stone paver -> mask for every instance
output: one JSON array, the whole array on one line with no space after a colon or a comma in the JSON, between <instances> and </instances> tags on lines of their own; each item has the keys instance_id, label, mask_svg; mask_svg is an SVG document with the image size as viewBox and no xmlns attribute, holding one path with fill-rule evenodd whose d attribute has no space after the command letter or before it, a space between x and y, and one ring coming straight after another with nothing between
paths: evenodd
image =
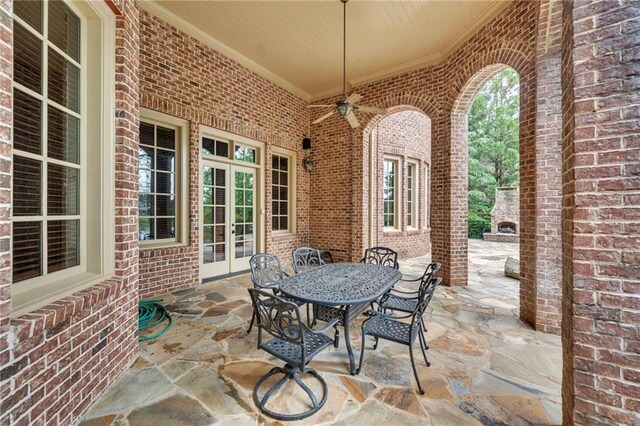
<instances>
[{"instance_id":1,"label":"stone paver","mask_svg":"<svg viewBox=\"0 0 640 426\"><path fill-rule=\"evenodd\" d=\"M411 369L407 347L382 340L377 350L372 349L373 340L365 342L365 365L360 375L353 377L347 373L348 362L343 340L338 349L329 348L311 363L325 378L329 387L329 398L322 410L299 424L487 425L557 424L561 422L560 388L562 359L560 337L537 333L518 319L519 281L502 276L506 256L517 256L518 245L471 240L469 246L469 286L461 288L439 287L425 316L431 367L426 367L416 344L418 371L427 394L419 395ZM221 424L226 425L281 424L261 415L252 401L253 384L275 365L284 363L256 349L257 330L245 334L252 314L246 289L251 286L248 274L163 296L175 319L174 328L161 338L140 344L140 357L132 366L85 415L82 425ZM296 387L284 386L271 405L279 409L304 408L304 397ZM401 262L401 270L408 278L421 275L428 258L417 258ZM350 332L357 358L360 346L359 320ZM310 378L304 378L310 387L317 386Z\"/></svg>"}]
</instances>

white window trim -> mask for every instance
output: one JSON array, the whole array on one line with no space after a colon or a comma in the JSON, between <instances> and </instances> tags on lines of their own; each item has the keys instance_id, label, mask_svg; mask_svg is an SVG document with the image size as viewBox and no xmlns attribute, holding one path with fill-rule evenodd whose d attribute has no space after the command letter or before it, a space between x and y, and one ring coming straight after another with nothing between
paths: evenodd
<instances>
[{"instance_id":1,"label":"white window trim","mask_svg":"<svg viewBox=\"0 0 640 426\"><path fill-rule=\"evenodd\" d=\"M81 78L81 133L81 183L86 182L88 173L99 184L101 191L88 191L86 183L80 190L81 235L80 240L80 266L74 267L21 282L12 286L12 317L18 317L66 296L99 283L112 276L115 262L115 147L115 40L116 26L114 14L104 2L64 2L81 20ZM100 146L101 158L95 160L95 165L86 154L86 143L91 139ZM89 85L93 85L91 93L102 93L101 97L92 106L92 115L88 113L88 103L93 102L87 96ZM88 238L87 229L97 230L92 235L99 233L99 238ZM89 129L98 129L94 138L87 137ZM100 60L89 60L89 54L99 56ZM43 196L47 196L45 186Z\"/></svg>"},{"instance_id":2,"label":"white window trim","mask_svg":"<svg viewBox=\"0 0 640 426\"><path fill-rule=\"evenodd\" d=\"M276 236L289 235L296 235L296 229L297 219L296 214L297 210L296 201L297 196L296 191L297 159L296 152L279 147L273 145L272 150L272 156L276 155L289 158L288 185L289 185L288 200L288 226L286 230L272 231L272 235ZM273 189L273 182L271 185L271 190ZM273 191L271 191L271 192L273 200Z\"/></svg>"},{"instance_id":3,"label":"white window trim","mask_svg":"<svg viewBox=\"0 0 640 426\"><path fill-rule=\"evenodd\" d=\"M172 128L176 130L176 144L175 148L176 156L176 209L176 238L149 240L139 240L140 249L165 248L175 246L183 246L188 243L189 233L189 216L188 205L189 198L188 193L189 171L188 163L189 155L189 121L166 114L144 108L140 108L140 121L162 127Z\"/></svg>"},{"instance_id":4,"label":"white window trim","mask_svg":"<svg viewBox=\"0 0 640 426\"><path fill-rule=\"evenodd\" d=\"M411 188L411 199L410 201L408 195L409 186L407 181L407 186L405 191L407 202L407 214L409 213L409 209L408 204L411 200L411 214L413 219L413 224L410 226L407 219L407 230L419 230L418 220L419 222L418 211L418 189L419 173L418 162L415 160L407 160L407 179L409 174L408 173L409 167L413 168Z\"/></svg>"},{"instance_id":5,"label":"white window trim","mask_svg":"<svg viewBox=\"0 0 640 426\"><path fill-rule=\"evenodd\" d=\"M422 205L424 210L423 215L423 224L422 228L426 230L430 228L430 205L429 201L430 179L430 166L427 162L423 168L423 177L422 181L423 185L422 197L423 195Z\"/></svg>"},{"instance_id":6,"label":"white window trim","mask_svg":"<svg viewBox=\"0 0 640 426\"><path fill-rule=\"evenodd\" d=\"M402 177L402 163L403 165L402 157L389 155L383 155L382 172L382 189L384 194L384 162L388 161L395 162L394 193L394 227L384 226L384 195L382 201L382 216L383 232L401 232L402 207L400 203L400 196Z\"/></svg>"}]
</instances>

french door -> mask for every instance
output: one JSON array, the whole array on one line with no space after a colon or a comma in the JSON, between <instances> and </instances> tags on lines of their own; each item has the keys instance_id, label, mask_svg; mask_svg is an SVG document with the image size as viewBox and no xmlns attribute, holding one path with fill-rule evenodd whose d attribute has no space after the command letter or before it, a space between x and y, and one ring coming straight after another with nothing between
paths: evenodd
<instances>
[{"instance_id":1,"label":"french door","mask_svg":"<svg viewBox=\"0 0 640 426\"><path fill-rule=\"evenodd\" d=\"M227 163L203 160L201 174L201 223L202 269L201 274L203 278L218 276L249 269L249 259L255 253L257 237L256 202L256 169Z\"/></svg>"}]
</instances>

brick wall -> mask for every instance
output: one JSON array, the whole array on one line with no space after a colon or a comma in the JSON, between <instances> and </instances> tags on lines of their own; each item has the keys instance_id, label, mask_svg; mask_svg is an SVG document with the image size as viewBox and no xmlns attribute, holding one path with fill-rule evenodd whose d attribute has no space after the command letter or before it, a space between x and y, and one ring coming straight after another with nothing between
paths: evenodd
<instances>
[{"instance_id":1,"label":"brick wall","mask_svg":"<svg viewBox=\"0 0 640 426\"><path fill-rule=\"evenodd\" d=\"M297 234L288 236L272 236L270 219L266 221L264 250L281 256L284 262L290 261L291 253L294 248L308 241L309 231L309 173L301 166L306 153L301 150L302 140L309 133L309 115L306 102L245 68L169 24L142 10L140 18L140 62L141 106L190 121L189 154L189 237L186 245L179 247L140 250L140 290L143 297L197 285L199 281L199 234L200 124L264 142L266 146L265 194L266 218L271 218L271 147L278 146L297 152L297 186L296 190L297 214Z\"/></svg>"},{"instance_id":2,"label":"brick wall","mask_svg":"<svg viewBox=\"0 0 640 426\"><path fill-rule=\"evenodd\" d=\"M114 8L123 15L117 18L116 47L116 106L115 113L116 137L115 142L117 166L115 173L116 204L115 209L115 277L25 315L10 319L9 301L11 292L9 257L3 244L5 261L0 290L0 354L2 365L0 372L0 424L73 424L119 374L126 369L137 353L137 258L137 195L138 81L137 74L138 20L137 5L124 1ZM0 8L2 26L2 60L12 62L10 41L11 15L11 2L3 2ZM3 152L2 167L10 165L9 133L1 133ZM0 228L4 245L10 234L6 213L9 199L3 199L5 224ZM10 94L11 76L6 72L0 75L0 86ZM0 128L9 129L12 123L10 109L0 117ZM2 103L6 102L10 97L2 96ZM8 192L5 186L2 197Z\"/></svg>"},{"instance_id":3,"label":"brick wall","mask_svg":"<svg viewBox=\"0 0 640 426\"><path fill-rule=\"evenodd\" d=\"M430 119L421 112L415 111L402 111L390 114L380 121L375 128L375 161L374 196L373 215L375 227L374 234L375 240L371 242L369 246L386 246L398 251L402 258L422 256L430 254L430 233L429 224L424 221L425 194L423 169L429 170L430 161L431 129ZM392 155L401 158L402 178L399 187L398 200L401 207L400 226L400 231L383 231L382 213L383 209L383 160L385 155ZM416 224L410 230L407 225L407 164L409 160L417 162L417 166L415 180Z\"/></svg>"},{"instance_id":4,"label":"brick wall","mask_svg":"<svg viewBox=\"0 0 640 426\"><path fill-rule=\"evenodd\" d=\"M3 370L10 362L11 356L9 336L11 305L11 285L12 281L11 264L11 221L10 223L12 140L12 68L9 64L13 62L12 29L12 2L2 2L0 6L0 62L5 65L0 68L0 210L0 401L5 401L13 391L9 379L4 377ZM0 407L0 423L7 423L6 419L4 403Z\"/></svg>"},{"instance_id":5,"label":"brick wall","mask_svg":"<svg viewBox=\"0 0 640 426\"><path fill-rule=\"evenodd\" d=\"M640 323L640 177L639 87L638 72L640 57L639 9L637 3L569 1L564 3L563 24L562 83L563 141L563 280L564 414L566 424L638 424L640 420L640 349L638 332Z\"/></svg>"},{"instance_id":6,"label":"brick wall","mask_svg":"<svg viewBox=\"0 0 640 426\"><path fill-rule=\"evenodd\" d=\"M540 1L537 42L537 76L536 91L537 95L536 128L536 201L537 205L536 226L536 276L535 327L541 331L560 334L561 318L561 238L562 146L561 86L560 79L561 48L562 32L562 2L558 0Z\"/></svg>"},{"instance_id":7,"label":"brick wall","mask_svg":"<svg viewBox=\"0 0 640 426\"><path fill-rule=\"evenodd\" d=\"M514 2L457 50L441 64L352 88L363 97L361 104L384 107L411 106L422 111L430 118L432 127L431 234L433 258L443 263L442 275L448 285L464 285L467 280L467 183L466 112L473 96L483 83L506 66L514 68L520 76L521 104L520 117L521 199L526 200L521 210L521 259L522 287L528 300L535 300L535 156L535 42L538 2ZM340 117L333 117L311 127L312 137L322 148L317 164L321 178L313 179L312 210L321 209L325 214L312 217L311 240L333 245L347 259L357 259L367 244L368 198L368 127L369 122L378 118L362 113L357 113L364 126L353 131ZM328 213L335 214L335 221L327 217ZM329 103L336 99L332 98L318 102ZM322 112L314 112L313 120ZM528 310L534 312L533 301ZM528 319L533 320L533 315L524 315Z\"/></svg>"}]
</instances>

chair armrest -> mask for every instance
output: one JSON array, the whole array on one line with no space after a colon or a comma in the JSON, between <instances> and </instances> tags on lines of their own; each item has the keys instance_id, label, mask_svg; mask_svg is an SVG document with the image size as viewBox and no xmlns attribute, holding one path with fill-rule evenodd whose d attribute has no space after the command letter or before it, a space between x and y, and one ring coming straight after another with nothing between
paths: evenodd
<instances>
[{"instance_id":1,"label":"chair armrest","mask_svg":"<svg viewBox=\"0 0 640 426\"><path fill-rule=\"evenodd\" d=\"M339 322L339 319L335 318L325 324L324 326L317 330L314 330L308 327L303 323L304 326L308 328L311 332L318 334L323 334L329 329L336 326Z\"/></svg>"},{"instance_id":2,"label":"chair armrest","mask_svg":"<svg viewBox=\"0 0 640 426\"><path fill-rule=\"evenodd\" d=\"M411 279L407 279L403 278L398 281L402 282L416 282L422 280L422 277L418 277L418 278Z\"/></svg>"},{"instance_id":3,"label":"chair armrest","mask_svg":"<svg viewBox=\"0 0 640 426\"><path fill-rule=\"evenodd\" d=\"M406 291L400 290L393 288L391 288L390 291L395 293L408 294L417 294L420 292L418 291Z\"/></svg>"},{"instance_id":4,"label":"chair armrest","mask_svg":"<svg viewBox=\"0 0 640 426\"><path fill-rule=\"evenodd\" d=\"M411 318L414 314L410 314L401 316L397 316L392 313L390 314L383 313L378 311L376 311L370 310L372 311L367 311L368 315L372 317L375 316L379 316L396 320L401 319Z\"/></svg>"}]
</instances>

